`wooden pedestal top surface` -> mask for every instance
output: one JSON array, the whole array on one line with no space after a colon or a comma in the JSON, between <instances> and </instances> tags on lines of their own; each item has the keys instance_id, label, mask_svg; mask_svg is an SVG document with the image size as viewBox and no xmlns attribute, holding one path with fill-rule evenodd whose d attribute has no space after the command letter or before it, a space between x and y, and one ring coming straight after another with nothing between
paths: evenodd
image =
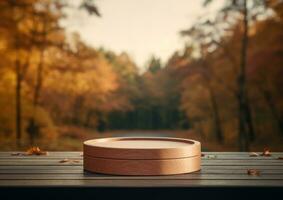
<instances>
[{"instance_id":1,"label":"wooden pedestal top surface","mask_svg":"<svg viewBox=\"0 0 283 200\"><path fill-rule=\"evenodd\" d=\"M197 141L185 139L176 138L154 137L118 137L116 138L106 138L90 140L84 142L84 154L93 157L103 158L122 159L173 159L193 157L201 155L201 150L200 143Z\"/></svg>"}]
</instances>

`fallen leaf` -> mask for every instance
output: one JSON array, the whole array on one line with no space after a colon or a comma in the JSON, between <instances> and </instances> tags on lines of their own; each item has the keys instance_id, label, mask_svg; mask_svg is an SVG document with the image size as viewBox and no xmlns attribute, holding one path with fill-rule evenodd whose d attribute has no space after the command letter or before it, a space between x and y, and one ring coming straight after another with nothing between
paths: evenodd
<instances>
[{"instance_id":1,"label":"fallen leaf","mask_svg":"<svg viewBox=\"0 0 283 200\"><path fill-rule=\"evenodd\" d=\"M247 172L248 175L255 176L259 176L260 175L260 171L256 169L248 169Z\"/></svg>"},{"instance_id":2,"label":"fallen leaf","mask_svg":"<svg viewBox=\"0 0 283 200\"><path fill-rule=\"evenodd\" d=\"M13 156L23 156L38 155L48 155L48 152L44 151L43 151L38 147L32 147L28 149L27 149L25 153L18 152L14 152L10 154Z\"/></svg>"},{"instance_id":3,"label":"fallen leaf","mask_svg":"<svg viewBox=\"0 0 283 200\"><path fill-rule=\"evenodd\" d=\"M283 155L282 157L278 157L277 159L279 160L283 160Z\"/></svg>"},{"instance_id":4,"label":"fallen leaf","mask_svg":"<svg viewBox=\"0 0 283 200\"><path fill-rule=\"evenodd\" d=\"M69 159L64 159L59 161L60 163L64 163L69 162Z\"/></svg>"},{"instance_id":5,"label":"fallen leaf","mask_svg":"<svg viewBox=\"0 0 283 200\"><path fill-rule=\"evenodd\" d=\"M261 156L259 154L255 152L252 152L248 155L251 157L256 157Z\"/></svg>"},{"instance_id":6,"label":"fallen leaf","mask_svg":"<svg viewBox=\"0 0 283 200\"><path fill-rule=\"evenodd\" d=\"M47 155L47 152L46 151L42 151L39 147L32 147L30 148L26 151L25 155Z\"/></svg>"},{"instance_id":7,"label":"fallen leaf","mask_svg":"<svg viewBox=\"0 0 283 200\"><path fill-rule=\"evenodd\" d=\"M202 157L204 157L206 155L202 153L201 156Z\"/></svg>"},{"instance_id":8,"label":"fallen leaf","mask_svg":"<svg viewBox=\"0 0 283 200\"><path fill-rule=\"evenodd\" d=\"M65 158L65 159L58 161L61 163L78 163L81 161L79 160L71 159Z\"/></svg>"},{"instance_id":9,"label":"fallen leaf","mask_svg":"<svg viewBox=\"0 0 283 200\"><path fill-rule=\"evenodd\" d=\"M269 148L264 148L263 152L262 152L261 156L266 156L267 157L271 156L271 154Z\"/></svg>"}]
</instances>

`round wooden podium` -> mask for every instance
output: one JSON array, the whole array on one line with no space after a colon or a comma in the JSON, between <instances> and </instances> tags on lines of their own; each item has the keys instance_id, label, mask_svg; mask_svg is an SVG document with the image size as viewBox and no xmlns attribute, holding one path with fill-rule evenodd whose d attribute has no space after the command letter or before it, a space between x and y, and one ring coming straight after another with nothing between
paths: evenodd
<instances>
[{"instance_id":1,"label":"round wooden podium","mask_svg":"<svg viewBox=\"0 0 283 200\"><path fill-rule=\"evenodd\" d=\"M200 142L192 140L175 138L157 137L118 137L116 138L106 138L89 140L84 142L84 169L88 171L99 173L121 175L164 175L188 173L200 170L201 154L201 149Z\"/></svg>"}]
</instances>

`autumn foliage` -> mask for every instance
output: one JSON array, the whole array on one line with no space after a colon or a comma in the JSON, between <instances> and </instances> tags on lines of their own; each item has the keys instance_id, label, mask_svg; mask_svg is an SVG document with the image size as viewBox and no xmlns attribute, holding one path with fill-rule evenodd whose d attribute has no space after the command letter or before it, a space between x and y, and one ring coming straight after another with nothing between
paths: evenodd
<instances>
[{"instance_id":1,"label":"autumn foliage","mask_svg":"<svg viewBox=\"0 0 283 200\"><path fill-rule=\"evenodd\" d=\"M97 49L83 42L77 33L67 34L60 22L65 16L64 9L84 9L95 18L101 15L91 0L85 2L77 8L68 8L67 4L57 0L24 0L20 1L0 1L0 10L0 140L11 138L21 145L21 141L28 141L32 144L38 139L54 141L59 137L64 127L83 127L102 132L107 130L144 129L152 130L163 129L190 129L202 139L214 141L220 144L235 143L243 150L248 150L249 146L257 141L272 137L283 138L283 44L283 1L270 1L266 4L255 4L251 7L240 5L227 5L225 10L214 20L201 20L187 30L180 30L184 41L184 48L175 52L167 61L162 63L159 58L153 56L148 62L146 71L141 73L138 67L126 52L119 54L103 48Z\"/></svg>"}]
</instances>

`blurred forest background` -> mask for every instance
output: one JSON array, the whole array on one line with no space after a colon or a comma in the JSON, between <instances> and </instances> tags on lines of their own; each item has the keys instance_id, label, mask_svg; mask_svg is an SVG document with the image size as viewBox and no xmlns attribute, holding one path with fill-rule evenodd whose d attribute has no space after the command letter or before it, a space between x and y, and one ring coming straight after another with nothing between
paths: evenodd
<instances>
[{"instance_id":1,"label":"blurred forest background","mask_svg":"<svg viewBox=\"0 0 283 200\"><path fill-rule=\"evenodd\" d=\"M8 150L25 149L31 145L37 145L46 150L81 150L83 140L90 138L129 135L167 136L191 138L201 140L204 150L219 151L239 151L260 150L266 146L274 150L283 150L283 0L226 0L220 12L212 19L202 15L193 26L179 32L184 41L184 48L176 50L166 62L161 62L160 58L153 56L149 58L146 70L142 73L135 62L126 52L119 54L104 48L94 48L82 41L78 33L67 34L60 22L67 17L65 9L80 9L94 17L103 17L94 1L84 0L76 7L63 0L5 0L0 3L0 150ZM202 2L204 7L209 6L212 1L207 0Z\"/></svg>"}]
</instances>

